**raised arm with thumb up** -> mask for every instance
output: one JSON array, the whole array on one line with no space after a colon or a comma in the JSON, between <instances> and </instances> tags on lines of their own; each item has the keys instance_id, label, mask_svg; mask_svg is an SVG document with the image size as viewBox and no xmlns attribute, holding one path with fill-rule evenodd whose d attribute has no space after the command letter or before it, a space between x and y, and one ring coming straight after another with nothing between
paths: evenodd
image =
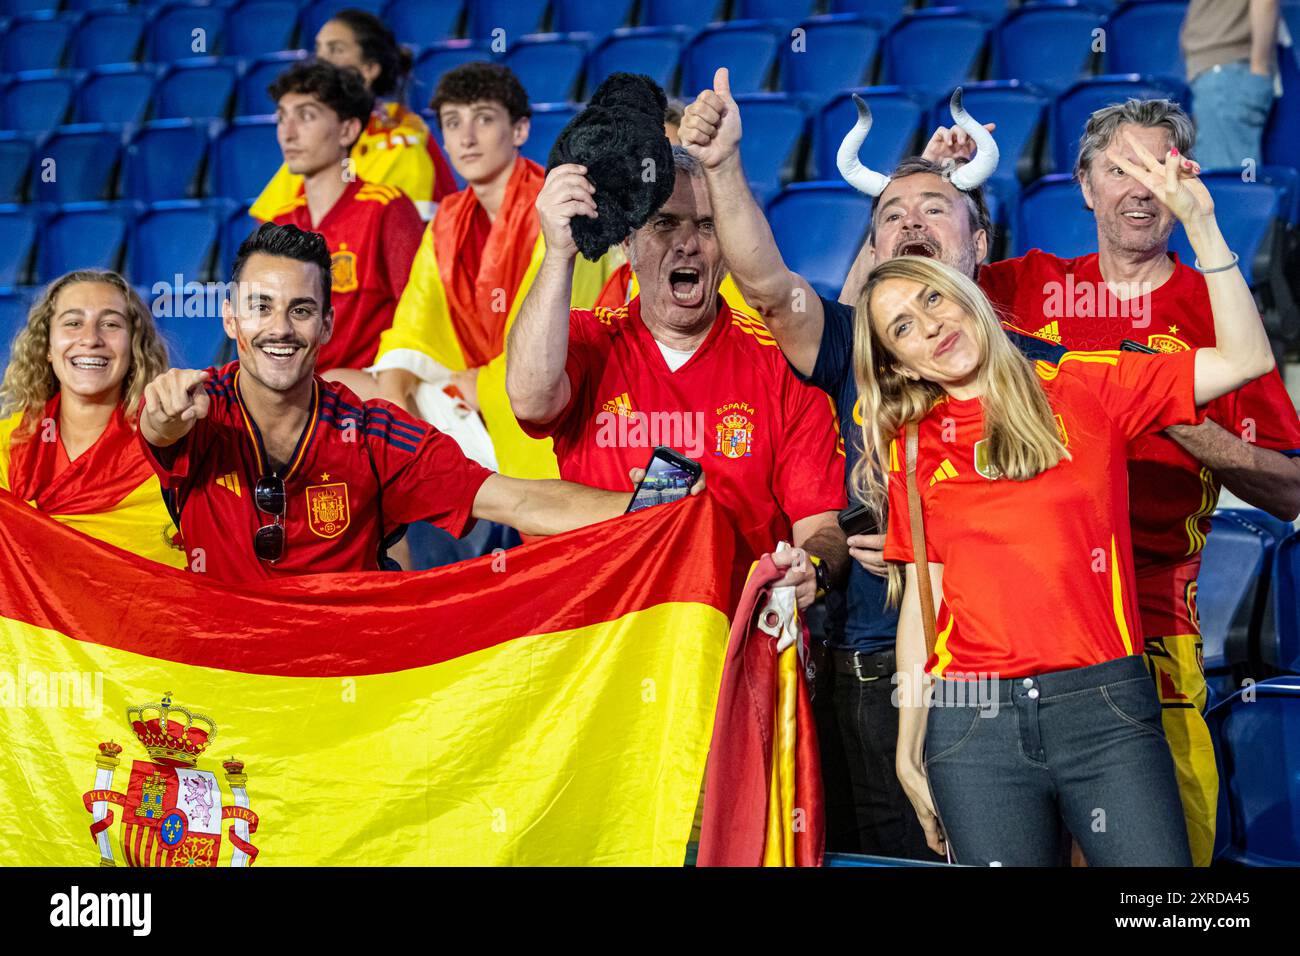
<instances>
[{"instance_id":1,"label":"raised arm with thumb up","mask_svg":"<svg viewBox=\"0 0 1300 956\"><path fill-rule=\"evenodd\" d=\"M688 152L708 170L716 169L730 160L738 160L742 132L739 109L730 92L728 68L723 67L716 70L713 88L702 91L686 109L679 131L679 139Z\"/></svg>"}]
</instances>

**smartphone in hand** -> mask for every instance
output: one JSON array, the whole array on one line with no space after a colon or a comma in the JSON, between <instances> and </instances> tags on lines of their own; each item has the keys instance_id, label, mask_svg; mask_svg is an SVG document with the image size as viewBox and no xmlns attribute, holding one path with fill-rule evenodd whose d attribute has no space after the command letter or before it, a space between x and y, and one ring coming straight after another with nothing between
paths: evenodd
<instances>
[{"instance_id":1,"label":"smartphone in hand","mask_svg":"<svg viewBox=\"0 0 1300 956\"><path fill-rule=\"evenodd\" d=\"M646 468L646 474L638 486L626 513L631 513L652 506L682 499L690 494L690 490L699 479L703 469L700 463L685 457L670 448L660 446L655 448L651 459Z\"/></svg>"}]
</instances>

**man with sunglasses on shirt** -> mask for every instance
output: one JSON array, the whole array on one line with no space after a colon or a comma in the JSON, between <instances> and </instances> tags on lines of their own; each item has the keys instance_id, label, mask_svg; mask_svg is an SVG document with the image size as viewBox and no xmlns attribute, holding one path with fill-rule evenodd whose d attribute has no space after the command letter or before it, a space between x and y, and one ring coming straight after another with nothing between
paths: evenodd
<instances>
[{"instance_id":1,"label":"man with sunglasses on shirt","mask_svg":"<svg viewBox=\"0 0 1300 956\"><path fill-rule=\"evenodd\" d=\"M333 333L329 250L323 237L288 225L265 224L241 244L233 269L233 291L223 305L223 328L236 343L238 359L219 370L170 369L147 386L139 430L146 454L158 475L190 556L190 568L223 582L257 581L285 575L378 569L383 548L397 539L406 524L425 519L460 537L478 518L500 522L536 536L557 533L622 514L631 496L556 480L526 481L497 475L465 458L454 441L384 400L363 401L344 386L315 376L317 355Z\"/></svg>"}]
</instances>

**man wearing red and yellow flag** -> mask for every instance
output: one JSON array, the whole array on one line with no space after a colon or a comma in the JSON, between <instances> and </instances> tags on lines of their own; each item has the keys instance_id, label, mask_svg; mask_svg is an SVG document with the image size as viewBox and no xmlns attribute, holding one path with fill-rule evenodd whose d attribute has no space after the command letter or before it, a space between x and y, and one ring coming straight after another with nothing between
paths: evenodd
<instances>
[{"instance_id":1,"label":"man wearing red and yellow flag","mask_svg":"<svg viewBox=\"0 0 1300 956\"><path fill-rule=\"evenodd\" d=\"M623 514L631 496L555 480L527 482L494 474L464 456L450 438L383 400L363 401L345 387L314 375L316 359L332 332L329 253L322 236L290 226L264 225L241 245L231 276L237 291L223 305L223 328L237 344L238 360L219 370L170 370L146 386L139 434L146 454L163 483L188 550L202 557L190 567L226 583L309 573L372 570L382 565L384 547L400 538L406 524L424 519L460 537L480 518L504 523L533 535L554 534Z\"/></svg>"},{"instance_id":2,"label":"man wearing red and yellow flag","mask_svg":"<svg viewBox=\"0 0 1300 956\"><path fill-rule=\"evenodd\" d=\"M544 177L541 167L519 154L529 132L531 109L524 88L506 66L473 62L445 73L432 100L452 164L469 186L443 201L424 235L391 328L382 337L377 360L369 370L377 374L377 385L361 376L339 377L359 394L377 394L441 426L445 420L428 403L437 401L445 385L454 385L482 415L490 445L474 457L512 477L556 477L559 472L549 443L525 436L511 412L504 388L504 350L506 333L540 264L544 246L534 205ZM574 271L574 301L594 303L605 277L603 263L585 263Z\"/></svg>"},{"instance_id":3,"label":"man wearing red and yellow flag","mask_svg":"<svg viewBox=\"0 0 1300 956\"><path fill-rule=\"evenodd\" d=\"M346 162L348 151L369 115L373 99L356 71L318 61L295 65L279 77L269 90L277 103L277 135L288 169L304 178L295 198L269 215L268 220L323 234L329 247L332 262L331 297L335 311L335 332L318 357L319 369L360 368L374 360L381 334L388 328L407 280L424 225L413 203L398 189L353 176Z\"/></svg>"},{"instance_id":4,"label":"man wearing red and yellow flag","mask_svg":"<svg viewBox=\"0 0 1300 956\"><path fill-rule=\"evenodd\" d=\"M162 501L158 480L138 447L134 421L145 385L168 367L167 353L146 307L128 283L116 273L85 270L69 273L52 282L32 309L26 326L17 336L0 391L0 405L8 416L0 420L0 490L9 492L74 529L150 559L177 567L185 565L185 555L173 544L176 531Z\"/></svg>"}]
</instances>

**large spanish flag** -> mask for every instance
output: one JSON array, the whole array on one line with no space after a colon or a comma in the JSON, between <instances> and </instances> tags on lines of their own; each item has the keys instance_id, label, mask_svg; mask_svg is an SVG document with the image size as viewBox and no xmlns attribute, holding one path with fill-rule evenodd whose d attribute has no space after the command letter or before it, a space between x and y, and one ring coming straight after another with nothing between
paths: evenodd
<instances>
[{"instance_id":1,"label":"large spanish flag","mask_svg":"<svg viewBox=\"0 0 1300 956\"><path fill-rule=\"evenodd\" d=\"M708 494L428 573L315 575L253 586L218 586L193 573L162 567L74 532L7 494L0 494L0 799L9 816L0 838L0 865L222 865L567 864L682 865L703 775L728 633L726 605L733 536Z\"/></svg>"}]
</instances>

